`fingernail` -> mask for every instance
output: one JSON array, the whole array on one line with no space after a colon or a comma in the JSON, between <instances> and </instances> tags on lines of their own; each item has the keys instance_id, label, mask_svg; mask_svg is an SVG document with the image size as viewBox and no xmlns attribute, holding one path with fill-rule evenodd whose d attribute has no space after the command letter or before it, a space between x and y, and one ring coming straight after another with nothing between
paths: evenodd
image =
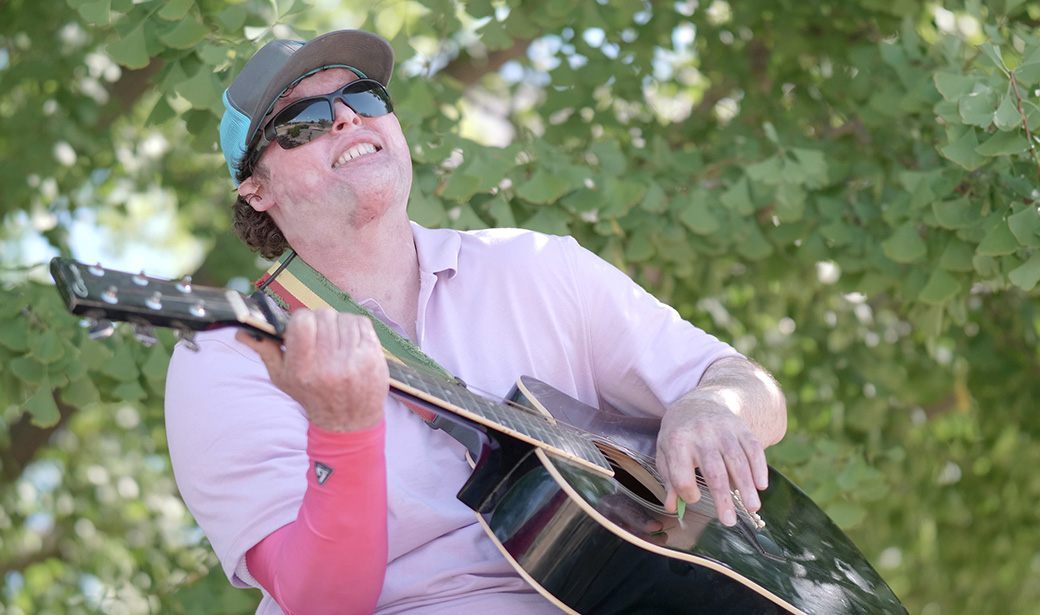
<instances>
[{"instance_id":1,"label":"fingernail","mask_svg":"<svg viewBox=\"0 0 1040 615\"><path fill-rule=\"evenodd\" d=\"M722 523L727 526L731 526L735 525L736 521L736 517L735 512L731 510L726 510L728 511L724 511L722 518Z\"/></svg>"}]
</instances>

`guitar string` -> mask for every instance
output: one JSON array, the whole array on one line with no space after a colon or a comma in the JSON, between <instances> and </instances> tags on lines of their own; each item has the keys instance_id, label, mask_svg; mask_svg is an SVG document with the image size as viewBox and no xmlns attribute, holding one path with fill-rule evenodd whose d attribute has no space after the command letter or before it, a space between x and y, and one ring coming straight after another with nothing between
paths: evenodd
<instances>
[{"instance_id":1,"label":"guitar string","mask_svg":"<svg viewBox=\"0 0 1040 615\"><path fill-rule=\"evenodd\" d=\"M592 439L598 439L619 449L634 458L640 459L656 466L656 457L630 448L608 436L591 432L566 421L554 417L548 418L536 409L512 400L505 399L496 403L517 409L540 422L566 427L576 433ZM212 299L223 300L223 293L226 289L200 287L185 293L179 290L177 294L163 294L161 298L166 302L191 306L198 304L199 300ZM686 511L715 518L705 511L714 509L714 499L704 478L700 476L695 476L696 482L701 492L701 497L695 502L686 502ZM117 297L127 295L131 297L153 297L156 291L148 287L153 283L176 288L179 281L158 279L145 276L148 284L142 285L135 283L123 287ZM483 394L494 397L494 393L469 385L464 387L447 382L437 383L445 390L461 390L471 395ZM140 279L139 275L116 271L106 270L106 274L112 274L130 279ZM491 404L496 404L494 400L481 397ZM739 506L735 508L738 514L743 514ZM99 283L103 278L94 277ZM159 311L146 305L157 313Z\"/></svg>"}]
</instances>

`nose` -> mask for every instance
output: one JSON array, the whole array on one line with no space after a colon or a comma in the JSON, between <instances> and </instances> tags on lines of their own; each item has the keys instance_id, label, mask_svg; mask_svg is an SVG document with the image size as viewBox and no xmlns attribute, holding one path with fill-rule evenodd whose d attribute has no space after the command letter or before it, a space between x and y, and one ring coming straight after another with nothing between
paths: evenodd
<instances>
[{"instance_id":1,"label":"nose","mask_svg":"<svg viewBox=\"0 0 1040 615\"><path fill-rule=\"evenodd\" d=\"M360 116L352 109L344 103L342 99L337 98L333 106L335 115L333 126L333 130L344 130L348 128L352 125L360 125L362 121Z\"/></svg>"}]
</instances>

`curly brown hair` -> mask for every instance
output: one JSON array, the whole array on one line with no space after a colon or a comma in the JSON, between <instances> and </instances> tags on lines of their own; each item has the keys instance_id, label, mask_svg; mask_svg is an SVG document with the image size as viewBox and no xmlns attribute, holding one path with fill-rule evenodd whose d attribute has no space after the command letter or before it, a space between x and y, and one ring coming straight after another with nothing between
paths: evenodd
<instances>
[{"instance_id":1,"label":"curly brown hair","mask_svg":"<svg viewBox=\"0 0 1040 615\"><path fill-rule=\"evenodd\" d=\"M272 260L280 256L290 247L284 235L267 212L256 211L250 204L249 198L239 194L233 206L233 227L238 235L253 251L257 252L264 258ZM240 183L254 174L259 182L266 181L267 175L266 168L256 163L257 156L248 154L242 158L237 170L237 178Z\"/></svg>"}]
</instances>

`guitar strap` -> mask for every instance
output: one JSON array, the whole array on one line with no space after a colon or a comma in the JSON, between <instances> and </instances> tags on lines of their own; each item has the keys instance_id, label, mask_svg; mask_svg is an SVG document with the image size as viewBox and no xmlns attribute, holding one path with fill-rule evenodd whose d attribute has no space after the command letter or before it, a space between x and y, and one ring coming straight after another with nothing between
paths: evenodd
<instances>
[{"instance_id":1,"label":"guitar strap","mask_svg":"<svg viewBox=\"0 0 1040 615\"><path fill-rule=\"evenodd\" d=\"M388 360L399 363L452 383L465 386L462 380L453 375L420 350L416 345L394 331L351 297L298 257L294 251L290 250L273 264L270 269L256 282L257 288L271 298L281 307L290 312L300 308L315 309L330 308L340 312L348 312L368 317L372 323ZM408 407L422 418L431 428L443 430L461 443L474 453L477 443L471 431L424 408L405 402Z\"/></svg>"}]
</instances>

